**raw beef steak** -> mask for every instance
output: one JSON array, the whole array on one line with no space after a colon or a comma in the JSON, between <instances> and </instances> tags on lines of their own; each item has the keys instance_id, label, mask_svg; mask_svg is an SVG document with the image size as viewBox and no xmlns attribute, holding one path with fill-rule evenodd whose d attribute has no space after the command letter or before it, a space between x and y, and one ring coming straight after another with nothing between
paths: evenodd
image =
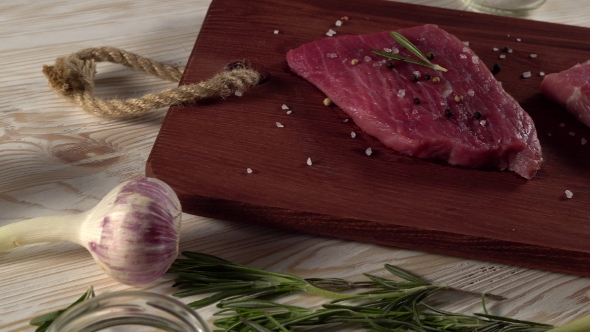
<instances>
[{"instance_id":1,"label":"raw beef steak","mask_svg":"<svg viewBox=\"0 0 590 332\"><path fill-rule=\"evenodd\" d=\"M311 82L352 118L359 127L396 151L420 158L434 158L446 160L451 164L476 168L489 167L512 170L529 180L539 168L542 160L541 150L533 120L502 87L474 52L457 38L434 25L426 25L398 31L421 50L424 55L432 51L432 62L446 68L448 72L436 71L426 67L396 60L392 67L384 57L372 53L371 50L390 52L412 58L416 58L392 38L389 31L369 35L330 37L305 44L287 53L287 60L291 70Z\"/></svg>"},{"instance_id":2,"label":"raw beef steak","mask_svg":"<svg viewBox=\"0 0 590 332\"><path fill-rule=\"evenodd\" d=\"M584 63L576 65L562 72L550 74L544 77L541 86L542 93L549 98L566 107L569 112L573 114L582 122L590 127L590 60Z\"/></svg>"}]
</instances>

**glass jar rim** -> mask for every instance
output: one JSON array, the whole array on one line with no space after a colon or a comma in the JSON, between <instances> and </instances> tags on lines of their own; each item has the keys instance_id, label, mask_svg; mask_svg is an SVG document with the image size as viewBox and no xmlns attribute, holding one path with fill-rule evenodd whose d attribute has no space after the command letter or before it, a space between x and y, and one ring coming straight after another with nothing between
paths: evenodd
<instances>
[{"instance_id":1,"label":"glass jar rim","mask_svg":"<svg viewBox=\"0 0 590 332\"><path fill-rule=\"evenodd\" d=\"M117 291L99 295L88 300L79 303L62 313L48 328L48 332L85 332L100 331L106 328L124 325L148 326L176 332L211 332L207 324L198 313L187 305L172 297L151 292L137 291Z\"/></svg>"}]
</instances>

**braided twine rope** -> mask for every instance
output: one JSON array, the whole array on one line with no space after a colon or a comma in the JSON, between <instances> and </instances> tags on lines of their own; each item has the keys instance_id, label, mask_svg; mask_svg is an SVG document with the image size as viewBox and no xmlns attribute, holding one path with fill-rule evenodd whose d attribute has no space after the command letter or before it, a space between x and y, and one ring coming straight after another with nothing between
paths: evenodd
<instances>
[{"instance_id":1,"label":"braided twine rope","mask_svg":"<svg viewBox=\"0 0 590 332\"><path fill-rule=\"evenodd\" d=\"M237 91L245 90L263 82L267 77L245 64L234 64L226 68L209 79L200 83L183 85L153 93L147 94L139 98L117 99L101 99L94 96L94 77L96 73L96 63L106 61L118 64L153 75L172 82L179 82L185 69L183 66L173 66L165 64L119 49L111 47L101 47L99 48L88 48L66 56L57 58L53 66L43 66L43 71L50 87L59 95L78 105L89 113L109 118L130 118L139 116L150 110L215 97L226 97Z\"/></svg>"}]
</instances>

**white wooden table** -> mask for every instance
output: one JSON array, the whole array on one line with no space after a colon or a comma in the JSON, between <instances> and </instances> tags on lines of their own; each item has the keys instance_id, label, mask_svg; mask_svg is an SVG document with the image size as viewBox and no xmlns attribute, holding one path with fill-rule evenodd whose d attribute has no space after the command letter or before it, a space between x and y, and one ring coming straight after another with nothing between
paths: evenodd
<instances>
[{"instance_id":1,"label":"white wooden table","mask_svg":"<svg viewBox=\"0 0 590 332\"><path fill-rule=\"evenodd\" d=\"M87 114L56 96L47 86L41 71L42 64L52 64L56 57L88 47L115 46L170 64L183 64L188 59L209 5L209 0L96 1L51 0L37 1L5 0L0 4L0 225L37 216L77 213L91 208L112 188L124 180L143 175L146 160L163 119L164 109L150 116L128 121L107 120ZM489 303L490 313L559 325L590 313L590 279L406 250L300 234L189 215L184 215L181 249L205 252L237 262L271 270L294 273L304 277L336 276L359 280L362 272L381 274L384 262L397 265L433 281L478 292L489 292L507 297L504 301ZM0 254L0 331L33 331L27 322L34 316L67 306L90 285L94 285L96 294L134 288L117 283L102 272L85 249L70 243L32 245ZM174 85L116 65L102 64L98 67L98 96L119 98L137 96ZM590 7L587 0L550 0L527 19L590 27ZM447 309L468 312L480 310L479 298L449 295ZM467 10L460 0L403 0L407 2L454 9ZM164 277L152 285L138 289L172 294L170 277ZM207 308L199 311L208 320L215 309ZM316 305L316 299L306 298L297 304Z\"/></svg>"}]
</instances>

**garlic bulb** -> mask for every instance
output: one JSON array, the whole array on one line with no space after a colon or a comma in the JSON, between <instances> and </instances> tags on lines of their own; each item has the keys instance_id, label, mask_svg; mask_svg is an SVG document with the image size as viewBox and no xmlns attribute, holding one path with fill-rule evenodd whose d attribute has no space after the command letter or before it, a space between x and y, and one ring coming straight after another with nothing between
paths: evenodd
<instances>
[{"instance_id":1,"label":"garlic bulb","mask_svg":"<svg viewBox=\"0 0 590 332\"><path fill-rule=\"evenodd\" d=\"M103 270L110 276L126 285L142 285L151 283L163 275L178 255L178 247L180 235L181 207L177 196L167 184L158 179L145 177L127 181L114 188L92 209L80 214L65 216L42 217L21 221L0 227L0 252L28 244L43 242L61 242L68 241L84 246Z\"/></svg>"}]
</instances>

